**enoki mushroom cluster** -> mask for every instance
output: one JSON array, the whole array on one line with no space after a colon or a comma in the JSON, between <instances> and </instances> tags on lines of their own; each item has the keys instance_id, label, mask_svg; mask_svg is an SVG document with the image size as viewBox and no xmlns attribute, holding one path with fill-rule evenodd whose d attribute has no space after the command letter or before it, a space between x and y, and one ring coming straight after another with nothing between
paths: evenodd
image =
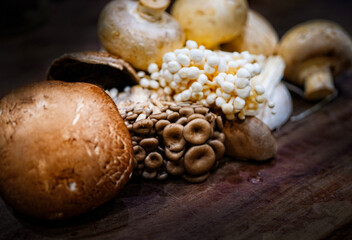
<instances>
[{"instance_id":1,"label":"enoki mushroom cluster","mask_svg":"<svg viewBox=\"0 0 352 240\"><path fill-rule=\"evenodd\" d=\"M161 180L166 179L169 175L174 176L181 176L188 181L193 182L203 182L208 176L210 171L216 167L219 160L223 157L225 150L224 144L225 136L222 132L223 127L222 118L209 111L209 109L199 104L189 103L185 102L179 103L160 101L160 96L153 95L151 91L143 89L139 87L133 87L132 89L128 89L122 94L116 96L116 90L107 91L114 99L130 132L133 146L135 161L135 174L141 176L146 179L156 179Z\"/></svg>"},{"instance_id":2,"label":"enoki mushroom cluster","mask_svg":"<svg viewBox=\"0 0 352 240\"><path fill-rule=\"evenodd\" d=\"M185 48L177 49L173 52L166 53L163 57L163 61L160 71L156 63L150 64L148 68L149 76L143 72L138 73L141 78L140 85L146 88L157 89L162 88L164 93L173 97L174 101L179 102L190 101L202 104L203 106L221 110L228 120L232 120L236 117L243 120L247 116L254 116L257 112L259 105L267 101L264 87L256 82L254 79L261 71L261 66L266 58L261 55L252 55L247 52L240 53L236 52L231 53L220 51L212 51L200 46L194 41L188 40ZM270 107L275 107L271 104Z\"/></svg>"}]
</instances>

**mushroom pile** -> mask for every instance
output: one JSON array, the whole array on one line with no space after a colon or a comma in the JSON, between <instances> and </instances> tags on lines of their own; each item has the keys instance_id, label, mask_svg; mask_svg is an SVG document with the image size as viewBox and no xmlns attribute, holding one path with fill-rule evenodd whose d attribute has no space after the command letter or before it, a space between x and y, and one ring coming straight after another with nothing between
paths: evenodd
<instances>
[{"instance_id":1,"label":"mushroom pile","mask_svg":"<svg viewBox=\"0 0 352 240\"><path fill-rule=\"evenodd\" d=\"M163 180L169 176L181 176L186 180L193 183L201 182L207 179L211 170L215 169L225 152L223 126L222 118L209 111L209 109L199 104L189 103L186 102L178 103L162 100L168 98L163 96L163 92L151 91L138 86L134 86L119 94L116 89L111 89L106 91L115 101L130 133L133 145L135 165L135 175L141 176L145 179L154 179Z\"/></svg>"}]
</instances>

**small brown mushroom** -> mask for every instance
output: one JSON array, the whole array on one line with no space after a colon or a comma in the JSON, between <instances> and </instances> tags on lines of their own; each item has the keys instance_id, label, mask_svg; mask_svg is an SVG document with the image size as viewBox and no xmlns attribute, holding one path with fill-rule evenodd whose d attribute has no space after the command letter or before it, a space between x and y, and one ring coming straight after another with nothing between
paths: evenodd
<instances>
[{"instance_id":1,"label":"small brown mushroom","mask_svg":"<svg viewBox=\"0 0 352 240\"><path fill-rule=\"evenodd\" d=\"M259 161L266 160L273 157L277 151L277 144L275 138L272 133L268 126L258 119L254 117L247 117L245 121L238 121L236 120L226 121L224 126L225 142L226 154L232 157L244 160L250 159Z\"/></svg>"},{"instance_id":2,"label":"small brown mushroom","mask_svg":"<svg viewBox=\"0 0 352 240\"><path fill-rule=\"evenodd\" d=\"M158 139L154 138L145 138L140 141L140 146L144 148L146 152L151 152L156 150L158 146L159 142Z\"/></svg>"},{"instance_id":3,"label":"small brown mushroom","mask_svg":"<svg viewBox=\"0 0 352 240\"><path fill-rule=\"evenodd\" d=\"M144 135L149 134L154 124L152 120L146 119L142 120L139 121L133 123L133 131L138 134Z\"/></svg>"},{"instance_id":4,"label":"small brown mushroom","mask_svg":"<svg viewBox=\"0 0 352 240\"><path fill-rule=\"evenodd\" d=\"M180 115L183 116L188 117L193 114L194 114L194 109L191 107L182 107L179 111Z\"/></svg>"},{"instance_id":5,"label":"small brown mushroom","mask_svg":"<svg viewBox=\"0 0 352 240\"><path fill-rule=\"evenodd\" d=\"M157 175L157 171L148 169L145 169L142 173L142 177L145 179L154 179Z\"/></svg>"},{"instance_id":6,"label":"small brown mushroom","mask_svg":"<svg viewBox=\"0 0 352 240\"><path fill-rule=\"evenodd\" d=\"M156 130L158 135L162 135L163 133L164 128L171 123L167 120L159 120L155 125L155 130Z\"/></svg>"},{"instance_id":7,"label":"small brown mushroom","mask_svg":"<svg viewBox=\"0 0 352 240\"><path fill-rule=\"evenodd\" d=\"M183 136L183 131L184 127L182 125L175 123L173 123L168 125L164 128L163 135L163 139L166 146L172 151L173 151L177 152L182 150L185 146L186 142Z\"/></svg>"},{"instance_id":8,"label":"small brown mushroom","mask_svg":"<svg viewBox=\"0 0 352 240\"><path fill-rule=\"evenodd\" d=\"M162 166L163 164L163 157L157 152L152 152L148 154L148 155L145 159L145 166L148 168L152 169L156 169Z\"/></svg>"},{"instance_id":9,"label":"small brown mushroom","mask_svg":"<svg viewBox=\"0 0 352 240\"><path fill-rule=\"evenodd\" d=\"M224 144L221 141L217 140L210 140L208 143L213 149L215 151L216 157L216 161L218 161L223 157L225 152L225 148Z\"/></svg>"},{"instance_id":10,"label":"small brown mushroom","mask_svg":"<svg viewBox=\"0 0 352 240\"><path fill-rule=\"evenodd\" d=\"M169 174L175 176L182 175L184 172L183 160L181 159L182 160L177 162L175 161L167 161L166 165L166 169Z\"/></svg>"},{"instance_id":11,"label":"small brown mushroom","mask_svg":"<svg viewBox=\"0 0 352 240\"><path fill-rule=\"evenodd\" d=\"M177 152L172 151L167 147L165 147L165 155L168 159L168 160L172 161L176 161L180 159L183 155L185 151L185 148L184 148L181 150Z\"/></svg>"},{"instance_id":12,"label":"small brown mushroom","mask_svg":"<svg viewBox=\"0 0 352 240\"><path fill-rule=\"evenodd\" d=\"M164 112L159 113L153 114L149 116L151 119L155 119L159 120L166 119L168 116L168 114Z\"/></svg>"},{"instance_id":13,"label":"small brown mushroom","mask_svg":"<svg viewBox=\"0 0 352 240\"><path fill-rule=\"evenodd\" d=\"M189 122L195 119L204 119L205 121L205 116L201 114L197 113L195 113L191 115L187 118L187 122Z\"/></svg>"},{"instance_id":14,"label":"small brown mushroom","mask_svg":"<svg viewBox=\"0 0 352 240\"><path fill-rule=\"evenodd\" d=\"M135 160L138 162L140 162L144 160L146 156L146 152L145 151L141 146L137 145L133 147L134 155Z\"/></svg>"},{"instance_id":15,"label":"small brown mushroom","mask_svg":"<svg viewBox=\"0 0 352 240\"><path fill-rule=\"evenodd\" d=\"M334 92L333 76L350 67L352 63L352 40L348 33L338 25L336 23L324 20L316 20L303 23L293 28L286 33L281 40L279 49L279 53L286 63L285 76L293 82L303 86L305 90L305 98L314 100L321 99Z\"/></svg>"},{"instance_id":16,"label":"small brown mushroom","mask_svg":"<svg viewBox=\"0 0 352 240\"><path fill-rule=\"evenodd\" d=\"M177 124L186 125L187 123L188 122L186 117L183 117L179 118L176 122Z\"/></svg>"},{"instance_id":17,"label":"small brown mushroom","mask_svg":"<svg viewBox=\"0 0 352 240\"><path fill-rule=\"evenodd\" d=\"M208 121L207 121L203 119L194 119L185 126L183 130L183 135L187 142L191 143L192 144L197 145L205 143L212 135L212 130L211 126Z\"/></svg>"},{"instance_id":18,"label":"small brown mushroom","mask_svg":"<svg viewBox=\"0 0 352 240\"><path fill-rule=\"evenodd\" d=\"M223 129L223 121L221 116L217 116L216 119L216 123L217 127L219 130L220 131L224 130Z\"/></svg>"},{"instance_id":19,"label":"small brown mushroom","mask_svg":"<svg viewBox=\"0 0 352 240\"><path fill-rule=\"evenodd\" d=\"M174 112L172 113L167 116L167 120L169 120L171 122L175 122L180 118L180 114L178 112Z\"/></svg>"},{"instance_id":20,"label":"small brown mushroom","mask_svg":"<svg viewBox=\"0 0 352 240\"><path fill-rule=\"evenodd\" d=\"M209 177L210 173L208 172L204 174L199 176L195 176L185 173L183 176L183 178L187 181L191 183L201 183L203 182Z\"/></svg>"},{"instance_id":21,"label":"small brown mushroom","mask_svg":"<svg viewBox=\"0 0 352 240\"><path fill-rule=\"evenodd\" d=\"M204 145L195 146L191 147L186 153L184 157L184 164L186 172L192 175L201 175L207 172L211 169L215 162L216 157L213 149L207 144L202 144Z\"/></svg>"}]
</instances>

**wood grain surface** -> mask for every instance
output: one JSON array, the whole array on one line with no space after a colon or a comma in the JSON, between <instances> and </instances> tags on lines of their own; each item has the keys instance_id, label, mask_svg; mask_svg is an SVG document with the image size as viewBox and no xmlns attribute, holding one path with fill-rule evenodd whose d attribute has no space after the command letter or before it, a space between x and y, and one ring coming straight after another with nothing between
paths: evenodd
<instances>
[{"instance_id":1,"label":"wood grain surface","mask_svg":"<svg viewBox=\"0 0 352 240\"><path fill-rule=\"evenodd\" d=\"M171 179L165 182L135 180L129 183L116 198L90 213L68 220L57 222L39 221L12 211L0 199L0 239L202 239L352 239L352 71L339 77L336 83L340 95L317 112L300 121L288 123L274 133L278 140L279 150L274 159L263 163L243 162L228 158L203 184L189 184L181 180ZM100 49L96 34L96 19L101 9L107 1L88 1L83 12L81 5L83 1L54 1L51 6L52 15L45 24L30 32L17 36L10 36L1 39L0 63L1 67L0 78L1 82L0 95L19 85L44 78L46 69L50 61L65 52ZM312 105L293 94L294 104L294 115ZM250 1L258 10L267 8L262 4L276 1ZM272 14L272 21L282 27L292 25L292 17L285 25ZM339 19L345 19L343 13L351 11L342 10ZM64 18L69 14L76 14L68 19ZM67 11L63 16L59 11ZM308 18L302 15L299 19ZM327 1L322 1L325 7ZM274 9L281 8L275 5Z\"/></svg>"}]
</instances>

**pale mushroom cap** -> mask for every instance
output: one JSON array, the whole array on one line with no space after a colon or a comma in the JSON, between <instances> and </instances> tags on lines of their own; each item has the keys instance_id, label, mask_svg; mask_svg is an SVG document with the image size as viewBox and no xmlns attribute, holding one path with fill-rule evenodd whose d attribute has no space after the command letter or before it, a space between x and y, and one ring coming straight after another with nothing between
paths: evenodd
<instances>
[{"instance_id":1,"label":"pale mushroom cap","mask_svg":"<svg viewBox=\"0 0 352 240\"><path fill-rule=\"evenodd\" d=\"M234 120L230 121L226 121L224 126L225 142L226 154L232 157L245 160L249 159L254 160L266 160L272 157L276 154L277 150L277 144L275 138L270 130L267 125L258 119L254 117L248 117L245 121L241 122Z\"/></svg>"},{"instance_id":2,"label":"pale mushroom cap","mask_svg":"<svg viewBox=\"0 0 352 240\"><path fill-rule=\"evenodd\" d=\"M257 12L249 8L246 24L243 30L243 33L233 39L221 47L226 51L235 51L239 52L246 51L250 52L252 54L262 54L266 56L272 55L276 52L278 43L278 37L277 33L271 24L261 15Z\"/></svg>"},{"instance_id":3,"label":"pale mushroom cap","mask_svg":"<svg viewBox=\"0 0 352 240\"><path fill-rule=\"evenodd\" d=\"M65 218L88 211L113 198L129 179L132 171L133 159L132 145L129 133L112 99L101 89L94 85L86 83L68 83L56 81L46 81L33 84L14 91L4 97L0 102L0 192L3 199L18 211L37 218L54 219Z\"/></svg>"},{"instance_id":4,"label":"pale mushroom cap","mask_svg":"<svg viewBox=\"0 0 352 240\"><path fill-rule=\"evenodd\" d=\"M168 13L163 13L159 21L149 21L140 16L137 11L138 1L130 1L132 0L123 1L115 0L107 4L100 15L98 25L98 34L104 48L111 53L121 57L130 63L136 68L144 70L148 70L148 64L155 63L160 66L162 62L162 56L167 52L172 51L183 46L185 38L183 30L177 22Z\"/></svg>"},{"instance_id":5,"label":"pale mushroom cap","mask_svg":"<svg viewBox=\"0 0 352 240\"><path fill-rule=\"evenodd\" d=\"M246 21L248 8L246 0L219 0L215 1L211 0L177 0L174 4L171 10L172 17L175 17L184 29L187 39L193 40L200 44L201 44L208 48L212 48L220 44L228 41L240 34L242 31Z\"/></svg>"},{"instance_id":6,"label":"pale mushroom cap","mask_svg":"<svg viewBox=\"0 0 352 240\"><path fill-rule=\"evenodd\" d=\"M349 35L338 24L325 20L314 20L297 25L286 33L281 40L279 48L279 53L286 63L285 76L293 80L298 77L297 74L304 63L312 59L319 59L320 64L327 64L331 69L333 74L336 74L350 66L352 61L352 41ZM302 81L302 79L296 81Z\"/></svg>"}]
</instances>

